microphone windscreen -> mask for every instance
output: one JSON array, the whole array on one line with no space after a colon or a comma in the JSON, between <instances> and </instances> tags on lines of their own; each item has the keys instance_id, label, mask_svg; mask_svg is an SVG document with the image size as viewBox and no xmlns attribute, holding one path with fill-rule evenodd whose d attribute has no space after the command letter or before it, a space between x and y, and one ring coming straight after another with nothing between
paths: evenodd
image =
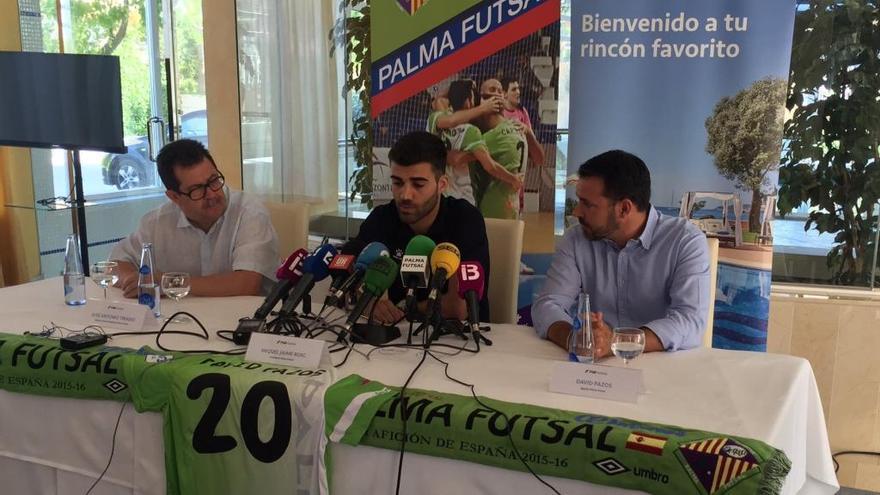
<instances>
[{"instance_id":1,"label":"microphone windscreen","mask_svg":"<svg viewBox=\"0 0 880 495\"><path fill-rule=\"evenodd\" d=\"M458 295L463 298L468 291L474 291L477 295L477 300L481 300L483 296L485 283L484 279L485 275L484 269L480 263L476 261L469 261L460 263L458 274Z\"/></svg>"},{"instance_id":2,"label":"microphone windscreen","mask_svg":"<svg viewBox=\"0 0 880 495\"><path fill-rule=\"evenodd\" d=\"M432 253L430 262L433 273L437 274L439 269L445 269L447 279L453 276L458 268L460 261L460 253L457 247L453 244L444 242L437 245Z\"/></svg>"},{"instance_id":3,"label":"microphone windscreen","mask_svg":"<svg viewBox=\"0 0 880 495\"><path fill-rule=\"evenodd\" d=\"M371 242L363 249L358 257L355 265L357 269L366 269L374 262L381 257L389 257L389 250L383 243L377 242Z\"/></svg>"},{"instance_id":4,"label":"microphone windscreen","mask_svg":"<svg viewBox=\"0 0 880 495\"><path fill-rule=\"evenodd\" d=\"M275 274L277 279L282 280L291 280L296 281L302 276L301 265L304 259L308 256L308 251L301 248L295 251L280 265Z\"/></svg>"},{"instance_id":5,"label":"microphone windscreen","mask_svg":"<svg viewBox=\"0 0 880 495\"><path fill-rule=\"evenodd\" d=\"M340 248L339 252L342 254L357 256L363 251L367 244L363 241L357 238L353 238L348 241Z\"/></svg>"},{"instance_id":6,"label":"microphone windscreen","mask_svg":"<svg viewBox=\"0 0 880 495\"><path fill-rule=\"evenodd\" d=\"M406 246L405 255L424 256L430 256L436 247L436 243L428 237L423 235L415 235Z\"/></svg>"},{"instance_id":7,"label":"microphone windscreen","mask_svg":"<svg viewBox=\"0 0 880 495\"><path fill-rule=\"evenodd\" d=\"M315 282L322 280L328 276L330 268L329 266L331 261L338 251L330 244L325 244L316 249L314 253L303 260L303 272L312 274Z\"/></svg>"},{"instance_id":8,"label":"microphone windscreen","mask_svg":"<svg viewBox=\"0 0 880 495\"><path fill-rule=\"evenodd\" d=\"M351 272L353 266L355 262L355 256L348 254L337 254L332 260L329 267L331 271L336 272L336 271L343 272Z\"/></svg>"},{"instance_id":9,"label":"microphone windscreen","mask_svg":"<svg viewBox=\"0 0 880 495\"><path fill-rule=\"evenodd\" d=\"M364 290L378 297L387 290L393 283L398 273L398 265L394 260L389 257L383 256L374 261L367 269L364 279Z\"/></svg>"}]
</instances>

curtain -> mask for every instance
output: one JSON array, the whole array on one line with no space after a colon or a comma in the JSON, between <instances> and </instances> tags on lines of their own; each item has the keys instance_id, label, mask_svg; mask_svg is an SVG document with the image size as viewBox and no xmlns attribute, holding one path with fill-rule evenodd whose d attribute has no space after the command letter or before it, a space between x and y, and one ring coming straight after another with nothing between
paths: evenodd
<instances>
[{"instance_id":1,"label":"curtain","mask_svg":"<svg viewBox=\"0 0 880 495\"><path fill-rule=\"evenodd\" d=\"M330 42L327 35L333 25L335 1L321 0L240 0L238 6L240 82L242 109L243 172L245 189L278 201L306 201L312 204L312 212L336 208L338 154L336 137L338 133L337 108L340 97L337 91L336 59L330 58Z\"/></svg>"}]
</instances>

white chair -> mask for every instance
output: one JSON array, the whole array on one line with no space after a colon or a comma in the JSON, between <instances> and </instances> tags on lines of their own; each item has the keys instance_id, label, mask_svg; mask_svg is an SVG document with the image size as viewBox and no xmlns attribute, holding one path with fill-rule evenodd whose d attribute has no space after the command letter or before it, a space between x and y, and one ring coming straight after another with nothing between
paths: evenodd
<instances>
[{"instance_id":1,"label":"white chair","mask_svg":"<svg viewBox=\"0 0 880 495\"><path fill-rule=\"evenodd\" d=\"M278 240L278 255L285 259L290 253L299 248L307 248L309 223L309 204L302 202L279 203L266 201L265 205L270 214L271 222L277 234Z\"/></svg>"},{"instance_id":2,"label":"white chair","mask_svg":"<svg viewBox=\"0 0 880 495\"><path fill-rule=\"evenodd\" d=\"M517 306L520 266L524 226L524 222L520 220L510 220L486 218L485 222L489 248L489 255L491 260L488 293L484 297L489 297L490 311L490 323L517 324Z\"/></svg>"},{"instance_id":3,"label":"white chair","mask_svg":"<svg viewBox=\"0 0 880 495\"><path fill-rule=\"evenodd\" d=\"M714 309L717 280L717 275L719 252L719 240L716 238L707 238L709 254L709 269L710 277L709 300L709 306L706 327L703 336L703 347L712 348L714 316Z\"/></svg>"}]
</instances>

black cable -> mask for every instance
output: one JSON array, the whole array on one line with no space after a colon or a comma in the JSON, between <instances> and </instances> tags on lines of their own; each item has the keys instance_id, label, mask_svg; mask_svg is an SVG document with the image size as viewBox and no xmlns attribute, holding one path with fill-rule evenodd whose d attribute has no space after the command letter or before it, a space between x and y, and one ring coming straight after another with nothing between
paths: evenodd
<instances>
[{"instance_id":1,"label":"black cable","mask_svg":"<svg viewBox=\"0 0 880 495\"><path fill-rule=\"evenodd\" d=\"M401 387L399 395L400 399L399 401L402 421L402 434L399 461L395 494L399 495L400 491L400 484L402 476L402 465L405 452L407 425L407 409L404 400L404 394L406 389L416 373L425 361L425 360L428 353L426 349L422 354L421 360L419 362L412 371L402 387Z\"/></svg>"},{"instance_id":2,"label":"black cable","mask_svg":"<svg viewBox=\"0 0 880 495\"><path fill-rule=\"evenodd\" d=\"M511 445L517 457L530 473L539 481L553 491L557 495L561 495L558 490L547 482L533 470L524 457L517 448L512 435L513 427L508 416L504 412L490 406L481 401L475 392L475 386L457 379L450 376L448 371L449 363L439 358L428 350L426 350L426 354L430 354L432 358L444 365L444 373L449 380L469 388L474 399L480 406L501 415L504 419L507 425L507 435Z\"/></svg>"},{"instance_id":3,"label":"black cable","mask_svg":"<svg viewBox=\"0 0 880 495\"><path fill-rule=\"evenodd\" d=\"M92 491L97 485L106 473L111 465L115 450L116 437L121 419L123 413L128 402L124 402L120 410L113 433L111 446L111 450L109 458L105 467L101 473L84 495L89 495Z\"/></svg>"},{"instance_id":4,"label":"black cable","mask_svg":"<svg viewBox=\"0 0 880 495\"><path fill-rule=\"evenodd\" d=\"M842 451L832 454L832 461L834 465L834 470L836 474L839 468L839 464L835 457L842 455L861 455L876 456L880 456L880 452L864 451L859 451L852 450L848 451Z\"/></svg>"},{"instance_id":5,"label":"black cable","mask_svg":"<svg viewBox=\"0 0 880 495\"><path fill-rule=\"evenodd\" d=\"M195 336L206 340L210 339L209 333L201 322L193 315L185 311L178 311L165 321L158 331L152 332L118 332L106 335L110 338L123 335L156 335L155 342L156 346L161 350L167 352L173 352L185 354L200 354L209 353L223 355L241 355L245 353L245 349L234 350L230 351L208 350L194 349L196 350L176 350L164 347L159 341L160 337L165 334L174 334ZM166 328L177 315L184 315L190 317L202 330L201 334L194 332L179 330L166 330Z\"/></svg>"}]
</instances>

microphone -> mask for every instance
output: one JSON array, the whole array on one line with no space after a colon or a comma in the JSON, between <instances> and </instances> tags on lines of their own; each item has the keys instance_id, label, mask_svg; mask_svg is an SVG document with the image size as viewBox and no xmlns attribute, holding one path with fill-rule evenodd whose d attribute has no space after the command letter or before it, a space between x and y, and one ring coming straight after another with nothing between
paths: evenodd
<instances>
[{"instance_id":1,"label":"microphone","mask_svg":"<svg viewBox=\"0 0 880 495\"><path fill-rule=\"evenodd\" d=\"M305 258L302 264L302 275L298 282L291 292L281 309L279 313L279 317L287 317L291 315L296 307L311 290L317 282L322 280L329 276L329 266L332 260L337 253L336 248L329 244L325 244L320 246L309 256Z\"/></svg>"},{"instance_id":2,"label":"microphone","mask_svg":"<svg viewBox=\"0 0 880 495\"><path fill-rule=\"evenodd\" d=\"M430 272L429 258L436 246L434 241L423 235L416 235L407 244L405 255L401 261L400 272L401 281L406 289L405 304L407 319L411 321L415 319L416 303L415 289L428 287Z\"/></svg>"},{"instance_id":3,"label":"microphone","mask_svg":"<svg viewBox=\"0 0 880 495\"><path fill-rule=\"evenodd\" d=\"M439 292L445 281L454 275L460 263L460 251L456 246L450 243L445 242L437 245L431 256L430 263L433 274L430 284L430 290L428 298L429 318L433 315L438 299Z\"/></svg>"},{"instance_id":4,"label":"microphone","mask_svg":"<svg viewBox=\"0 0 880 495\"><path fill-rule=\"evenodd\" d=\"M302 262L309 253L304 249L298 249L291 254L279 267L276 271L276 278L279 279L266 297L261 305L254 313L254 319L265 319L280 299L286 296L291 289L299 280L302 275L301 268Z\"/></svg>"},{"instance_id":5,"label":"microphone","mask_svg":"<svg viewBox=\"0 0 880 495\"><path fill-rule=\"evenodd\" d=\"M383 244L379 242L370 242L359 254L354 264L354 271L338 287L335 292L331 290L325 301L324 305L336 305L339 300L348 292L358 287L365 275L367 268L378 259L381 257L389 257L389 252L387 247Z\"/></svg>"},{"instance_id":6,"label":"microphone","mask_svg":"<svg viewBox=\"0 0 880 495\"><path fill-rule=\"evenodd\" d=\"M356 323L359 317L370 303L380 296L393 284L398 272L398 265L394 260L386 256L382 256L377 259L366 269L364 277L364 293L358 301L346 320L348 331Z\"/></svg>"},{"instance_id":7,"label":"microphone","mask_svg":"<svg viewBox=\"0 0 880 495\"><path fill-rule=\"evenodd\" d=\"M466 301L468 313L468 324L470 328L478 349L480 340L483 340L488 345L492 345L492 342L481 334L479 330L479 301L483 298L485 283L484 284L485 277L484 270L481 264L477 261L461 262L458 272L458 295Z\"/></svg>"}]
</instances>

